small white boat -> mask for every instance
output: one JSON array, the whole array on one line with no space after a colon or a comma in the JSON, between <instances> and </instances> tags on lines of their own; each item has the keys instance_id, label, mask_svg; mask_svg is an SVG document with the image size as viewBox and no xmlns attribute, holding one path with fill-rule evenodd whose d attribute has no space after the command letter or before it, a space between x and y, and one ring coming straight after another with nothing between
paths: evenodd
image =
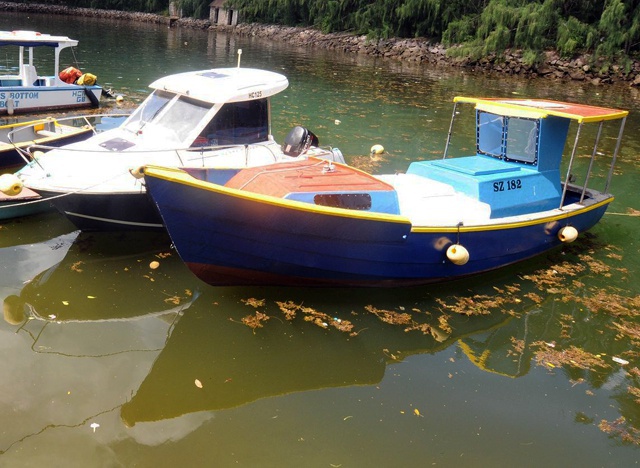
<instances>
[{"instance_id":1,"label":"small white boat","mask_svg":"<svg viewBox=\"0 0 640 468\"><path fill-rule=\"evenodd\" d=\"M82 84L64 82L59 76L60 71L60 54L63 49L76 46L79 41L63 36L54 36L33 31L0 31L0 46L4 52L7 48L17 49L17 59L16 63L10 62L11 67L0 66L0 115L41 111L55 109L63 109L89 107L97 107L103 90L99 85L86 83ZM53 75L39 75L34 64L34 52L36 48L48 48L53 50ZM11 72L17 68L17 73Z\"/></svg>"},{"instance_id":2,"label":"small white boat","mask_svg":"<svg viewBox=\"0 0 640 468\"><path fill-rule=\"evenodd\" d=\"M94 136L84 141L51 150L15 174L25 186L47 198L81 230L133 230L164 229L161 218L146 191L143 178L136 170L147 164L187 168L211 168L217 174L227 176L245 168L301 159L312 156L344 163L340 150L319 148L316 136L301 127L294 127L283 146L275 142L271 134L270 97L284 90L288 85L287 77L274 72L239 67L188 72L165 77L151 83L152 93L127 120L117 128Z\"/></svg>"},{"instance_id":3,"label":"small white boat","mask_svg":"<svg viewBox=\"0 0 640 468\"><path fill-rule=\"evenodd\" d=\"M55 209L46 198L23 186L17 178L10 173L39 157L53 148L83 140L93 135L115 127L124 121L128 115L123 114L91 115L56 118L49 117L26 122L11 123L6 125L0 125L0 220L22 217Z\"/></svg>"},{"instance_id":4,"label":"small white boat","mask_svg":"<svg viewBox=\"0 0 640 468\"><path fill-rule=\"evenodd\" d=\"M49 117L41 119L0 125L0 172L5 172L11 168L15 170L24 165L32 158L28 148L34 145L55 146L72 143L87 138L92 132L92 127L88 125L72 125L67 121L73 119L59 119Z\"/></svg>"}]
</instances>

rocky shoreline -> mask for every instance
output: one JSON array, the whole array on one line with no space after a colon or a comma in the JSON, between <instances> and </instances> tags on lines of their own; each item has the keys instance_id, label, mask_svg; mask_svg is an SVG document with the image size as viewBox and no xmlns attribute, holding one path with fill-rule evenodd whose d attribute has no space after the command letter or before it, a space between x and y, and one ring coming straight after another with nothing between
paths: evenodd
<instances>
[{"instance_id":1,"label":"rocky shoreline","mask_svg":"<svg viewBox=\"0 0 640 468\"><path fill-rule=\"evenodd\" d=\"M524 63L521 51L509 50L500 56L493 55L477 60L452 58L447 56L447 47L423 38L409 39L399 38L372 40L363 35L355 35L347 33L335 33L325 34L313 28L305 28L258 24L239 24L235 26L225 26L213 25L208 21L185 18L174 20L158 14L79 8L72 8L58 5L0 2L0 11L13 11L94 17L164 24L185 28L222 30L230 33L284 42L296 46L324 48L349 53L364 54L396 60L428 64L436 66L457 67L479 73L495 73L533 78L541 78L570 81L589 82L595 85L615 83L626 83L632 86L640 86L640 62L634 61L628 70L621 66L615 65L607 67L591 63L591 57L586 55L569 60L562 59L555 51L547 51L541 63L532 66Z\"/></svg>"}]
</instances>

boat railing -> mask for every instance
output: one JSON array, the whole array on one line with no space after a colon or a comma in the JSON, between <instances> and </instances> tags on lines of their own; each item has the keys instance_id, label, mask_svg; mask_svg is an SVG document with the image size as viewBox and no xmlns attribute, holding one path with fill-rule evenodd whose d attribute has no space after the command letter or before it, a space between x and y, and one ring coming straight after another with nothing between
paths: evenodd
<instances>
[{"instance_id":1,"label":"boat railing","mask_svg":"<svg viewBox=\"0 0 640 468\"><path fill-rule=\"evenodd\" d=\"M457 114L457 102L454 102L454 104L448 132L445 146L442 159L446 159L447 157L448 152L452 136L453 129L455 118Z\"/></svg>"},{"instance_id":2,"label":"boat railing","mask_svg":"<svg viewBox=\"0 0 640 468\"><path fill-rule=\"evenodd\" d=\"M194 148L195 147L166 149L126 150L126 155L146 155L162 153L171 153L175 154L180 165L186 167L194 167L194 163L197 159L189 159L185 161L184 156L195 151L201 152L201 166L206 168L208 159L230 154L224 150L240 149L245 151L245 164L250 166L250 157L249 152L250 148L265 150L273 157L273 161L276 163L283 154L280 146L273 142L269 145L257 144L220 145ZM46 145L37 144L27 147L23 156L28 164L39 166L44 172L46 170L39 158L38 152L46 153L48 151L61 148ZM312 147L311 149L321 149L320 153L315 152L307 154L303 153L299 156L311 156L340 163L345 164L344 158L339 149L330 146L326 147ZM87 154L87 148L65 146L64 152L77 152ZM140 168L132 167L122 174L130 173ZM107 149L94 152L101 153L109 153Z\"/></svg>"},{"instance_id":3,"label":"boat railing","mask_svg":"<svg viewBox=\"0 0 640 468\"><path fill-rule=\"evenodd\" d=\"M258 148L266 151L272 156L274 161L278 162L278 157L281 153L275 150L280 146L275 144L268 145L258 144L239 144L235 145L224 145L201 147L188 147L160 149L128 149L124 152L128 155L132 156L139 155L155 155L163 153L168 153L175 154L181 166L191 166L200 158L202 166L205 167L209 159L218 157L228 154L228 150L240 149L245 151L245 162L249 163L249 150ZM59 150L62 148L41 144L35 144L29 146L21 151L27 153L22 156L27 159L27 164L36 164L43 170L45 170L37 154L39 152L45 153L51 150ZM68 152L88 153L88 148L64 146L63 151ZM195 152L201 152L201 157L190 159L186 158L187 154L192 154ZM108 149L93 150L89 152L102 153L110 153Z\"/></svg>"},{"instance_id":4,"label":"boat railing","mask_svg":"<svg viewBox=\"0 0 640 468\"><path fill-rule=\"evenodd\" d=\"M604 124L604 121L600 121L586 172L584 175L584 181L582 185L579 189L580 193L579 203L582 204L588 192L588 187L594 167L595 161L597 156L602 155L598 150ZM565 177L562 188L562 194L559 207L562 210L565 203L568 191L574 179L573 175L574 164L583 126L581 121L578 126ZM622 117L616 142L611 161L602 192L604 194L608 193L609 188L620 147L626 121L626 117Z\"/></svg>"},{"instance_id":5,"label":"boat railing","mask_svg":"<svg viewBox=\"0 0 640 468\"><path fill-rule=\"evenodd\" d=\"M250 157L250 149L255 148L265 149L269 155L273 158L273 162L277 162L278 158L278 154L273 150L280 147L272 144L268 145L250 144L240 144L238 145L216 145L196 148L192 147L185 151L192 153L197 150L200 154L199 158L202 162L203 168L206 164L206 160L225 154L223 150L230 150L239 149L244 150L245 162L248 166Z\"/></svg>"}]
</instances>

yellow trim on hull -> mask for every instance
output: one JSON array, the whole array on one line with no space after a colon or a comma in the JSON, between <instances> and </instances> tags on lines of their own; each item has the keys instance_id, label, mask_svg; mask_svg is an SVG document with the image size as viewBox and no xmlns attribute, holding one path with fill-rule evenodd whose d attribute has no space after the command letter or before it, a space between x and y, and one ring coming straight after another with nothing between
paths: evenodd
<instances>
[{"instance_id":1,"label":"yellow trim on hull","mask_svg":"<svg viewBox=\"0 0 640 468\"><path fill-rule=\"evenodd\" d=\"M451 232L474 232L498 230L513 229L539 224L544 224L565 219L588 212L607 204L613 201L615 197L611 197L586 207L555 215L547 216L535 219L524 221L491 224L489 225L480 225L453 227L428 227L416 226L412 227L411 232L416 233Z\"/></svg>"},{"instance_id":2,"label":"yellow trim on hull","mask_svg":"<svg viewBox=\"0 0 640 468\"><path fill-rule=\"evenodd\" d=\"M149 165L145 167L145 174L158 178L205 190L274 206L278 206L305 212L317 213L355 219L361 219L409 225L412 233L440 233L473 232L512 229L539 224L544 224L565 219L594 210L613 201L615 197L611 196L601 201L579 209L524 221L466 226L413 226L409 218L404 216L380 213L362 212L337 208L314 205L302 202L277 198L230 188L193 178L187 173L179 169Z\"/></svg>"},{"instance_id":3,"label":"yellow trim on hull","mask_svg":"<svg viewBox=\"0 0 640 468\"><path fill-rule=\"evenodd\" d=\"M199 180L192 177L187 173L179 169L169 168L149 165L144 168L144 173L154 177L222 194L236 198L240 198L274 206L278 206L305 212L319 213L348 218L381 221L390 223L405 224L411 227L411 221L405 216L380 213L363 212L316 205L298 201L283 199L235 189L212 183Z\"/></svg>"}]
</instances>

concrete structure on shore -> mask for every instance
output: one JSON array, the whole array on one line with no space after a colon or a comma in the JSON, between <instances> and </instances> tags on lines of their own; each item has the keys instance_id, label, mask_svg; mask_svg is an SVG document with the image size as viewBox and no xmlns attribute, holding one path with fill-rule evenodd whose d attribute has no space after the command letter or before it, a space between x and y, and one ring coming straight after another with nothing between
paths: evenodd
<instances>
[{"instance_id":1,"label":"concrete structure on shore","mask_svg":"<svg viewBox=\"0 0 640 468\"><path fill-rule=\"evenodd\" d=\"M224 6L227 0L215 0L210 3L210 14L209 19L212 25L222 25L233 26L237 25L238 21L238 17L239 11L232 9L228 9Z\"/></svg>"},{"instance_id":2,"label":"concrete structure on shore","mask_svg":"<svg viewBox=\"0 0 640 468\"><path fill-rule=\"evenodd\" d=\"M177 1L173 0L169 2L169 16L172 18L182 18L183 16L183 12L182 8L180 8Z\"/></svg>"}]
</instances>

